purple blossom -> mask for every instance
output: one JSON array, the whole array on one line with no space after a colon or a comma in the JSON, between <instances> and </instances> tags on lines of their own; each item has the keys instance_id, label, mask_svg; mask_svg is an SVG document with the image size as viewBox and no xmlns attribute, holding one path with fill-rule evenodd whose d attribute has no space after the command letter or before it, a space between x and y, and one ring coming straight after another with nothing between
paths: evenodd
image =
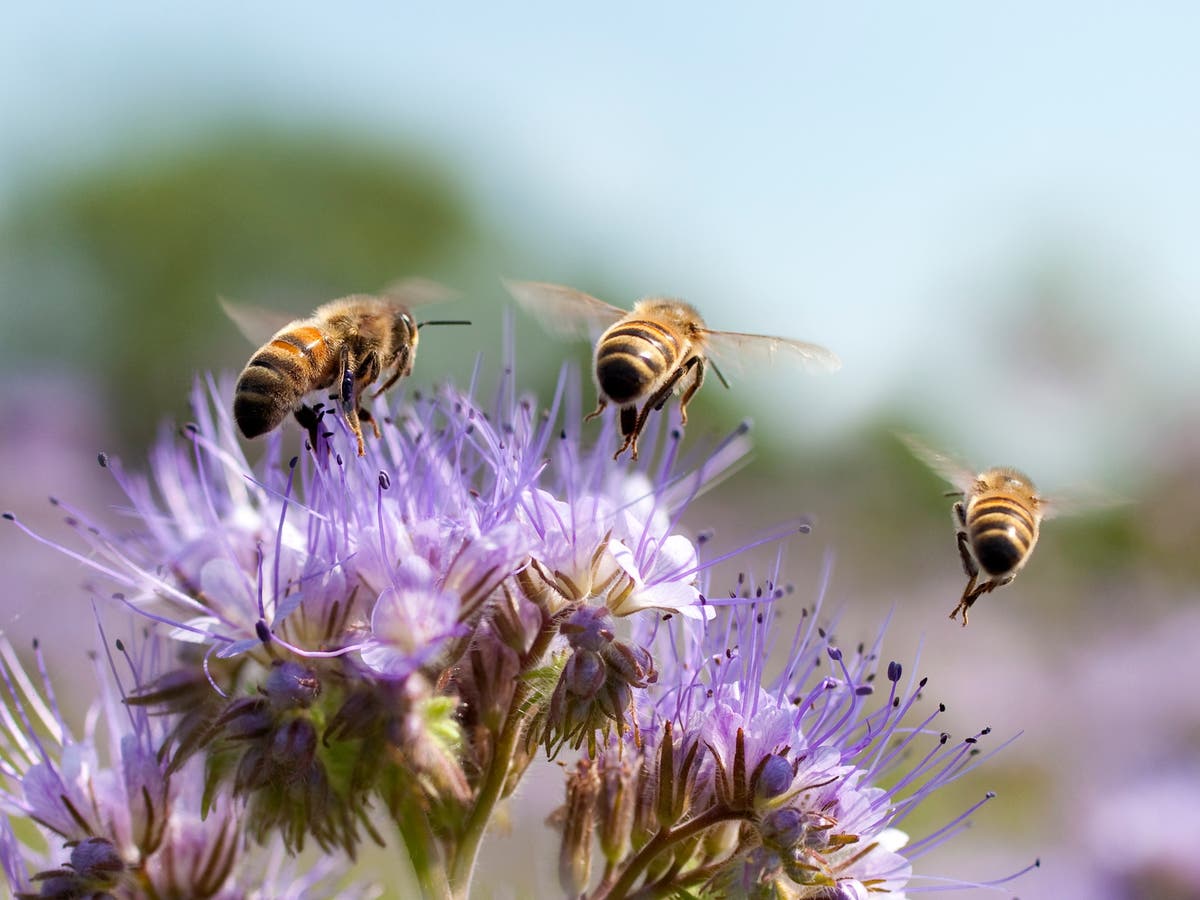
<instances>
[{"instance_id":1,"label":"purple blossom","mask_svg":"<svg viewBox=\"0 0 1200 900\"><path fill-rule=\"evenodd\" d=\"M662 866L649 851L655 849L691 875L677 877L673 885L717 894L756 897L862 898L884 895L902 898L913 877L913 861L966 825L965 816L913 844L901 827L909 813L939 788L965 775L986 758L975 751L988 728L957 741L933 727L942 706L919 716L925 681L905 677L898 662L886 666L886 690L876 692L879 640L845 653L817 623L820 604L806 612L776 676L768 662L775 608L787 594L769 581L759 588L744 579L713 620L691 627L671 627L645 618L635 621L632 640L649 649L658 664L658 679L646 686L639 708L639 731L616 738L594 759L601 780L618 772L641 806L632 814L598 804L596 832L622 832L608 839L606 876L589 896L609 898L641 890L652 892ZM590 837L569 822L564 825L564 858L591 854ZM588 866L564 868L564 887L586 893ZM588 767L571 777L568 796L583 797L579 787L595 777Z\"/></svg>"},{"instance_id":2,"label":"purple blossom","mask_svg":"<svg viewBox=\"0 0 1200 900\"><path fill-rule=\"evenodd\" d=\"M670 471L675 452L667 452L654 483L643 470L615 471L601 449L584 451L523 399L487 415L467 396L447 387L434 397L413 402L361 459L339 451L346 439L339 427L317 436L318 446L282 465L280 434L270 435L263 463L253 468L244 457L221 392L212 383L194 394L195 423L155 446L148 475L130 475L115 459L100 457L128 497L139 532L115 534L79 510L63 505L88 552L68 551L112 582L122 603L171 627L170 636L229 657L257 649L267 637L296 655L313 657L362 652L368 669L400 677L458 651L499 582L530 564L565 602L606 602L617 616L653 607L700 615L695 546L673 527L685 502L744 454L746 442L734 439L697 467ZM381 405L377 417L392 422Z\"/></svg>"},{"instance_id":3,"label":"purple blossom","mask_svg":"<svg viewBox=\"0 0 1200 900\"><path fill-rule=\"evenodd\" d=\"M744 425L711 450L685 455L678 430L648 431L638 465L614 464L615 420L606 420L594 445L580 440L578 380L565 375L547 412L514 395L507 375L490 407L449 386L390 410L380 400L372 412L383 433L358 458L354 437L337 416L317 420L302 453L287 457L282 429L270 435L257 465L245 460L221 390L211 382L195 391L196 424L161 439L140 477L100 456L129 499L131 525L118 532L63 504L80 542L60 549L89 567L155 635L129 661L133 684L103 705L115 743L100 754L90 733L77 741L29 695L15 707L27 721L36 714L53 742L28 742L29 720L0 735L25 755L1 773L9 807L74 843L102 836L105 846L80 844L33 867L73 889L107 891L112 880L201 871L220 848L220 890L239 897L242 859L286 860L312 838L324 852L321 870L291 871L292 885L314 885L354 855L364 835L384 843L378 822L389 818L407 849L425 895L465 897L488 819L537 754L588 747L570 780L560 872L568 892L612 899L643 889L825 898L904 894L918 856L963 826L961 821L912 844L899 826L928 794L974 767L977 736L954 742L933 729L936 711L913 724L924 687L890 664L886 696L875 697L876 650L841 651L810 614L788 650L782 673L766 676L771 622L784 591L743 581L729 598L711 599L712 567L738 552L718 554L679 524L690 501L738 466L748 447ZM0 832L0 853L14 883L30 891L23 848ZM605 874L592 885L593 843L605 857ZM791 526L750 546L806 529Z\"/></svg>"},{"instance_id":4,"label":"purple blossom","mask_svg":"<svg viewBox=\"0 0 1200 900\"><path fill-rule=\"evenodd\" d=\"M6 751L6 763L0 767L0 803L7 813L36 821L49 841L45 853L16 838L8 818L0 822L0 856L11 889L30 896L88 896L97 891L127 897L196 896L229 900L297 896L344 879L345 867L325 860L306 870L284 858L282 840L252 851L245 848L239 834L239 806L223 795L204 801L202 767L197 761L173 773L156 752L169 726L141 709L121 704L123 689L104 659L95 661L95 680L101 691L80 734L60 714L52 687L36 650L39 673L30 676L7 641L0 637L0 671L9 715L0 724L0 740ZM163 663L163 641L151 638L133 652L117 641L118 652L134 687ZM376 889L358 886L341 896L376 897ZM31 881L30 871L43 873Z\"/></svg>"}]
</instances>

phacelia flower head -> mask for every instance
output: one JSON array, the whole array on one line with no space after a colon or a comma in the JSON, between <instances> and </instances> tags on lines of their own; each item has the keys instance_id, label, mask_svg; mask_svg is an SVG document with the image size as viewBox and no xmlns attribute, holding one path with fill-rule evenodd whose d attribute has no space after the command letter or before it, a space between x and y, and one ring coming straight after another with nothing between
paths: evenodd
<instances>
[{"instance_id":1,"label":"phacelia flower head","mask_svg":"<svg viewBox=\"0 0 1200 900\"><path fill-rule=\"evenodd\" d=\"M358 456L356 439L341 419L310 411L304 450L285 455L282 429L267 436L263 458L252 467L241 450L223 390L211 382L194 393L195 423L159 441L143 476L100 456L129 498L129 515L119 532L61 504L82 545L63 547L156 635L130 662L130 685L104 708L121 739L100 756L91 737L68 739L56 713L37 713L54 744L27 740L37 703L17 702L23 720L5 735L25 756L1 772L9 808L59 835L64 851L34 866L36 886L11 835L0 832L0 856L23 893L104 896L164 872L192 872L182 896L236 897L244 852L294 854L315 841L325 861L352 859L364 837L387 844L379 824L389 820L407 848L420 889L428 896L465 896L488 819L537 754L587 747L570 780L559 874L568 893L608 899L694 891L719 896L835 898L904 894L916 858L962 824L912 843L899 827L922 798L975 765L978 734L956 742L932 729L937 711L913 723L924 682L904 682L899 664L888 665L886 695L877 689L875 649L844 653L809 615L793 641L781 673L768 676L769 633L782 590L743 583L725 599L709 592L710 568L726 558L679 524L689 501L735 467L747 449L744 425L710 451L686 456L677 430L645 434L639 464L614 464L615 421L607 419L593 445L581 440L578 379L564 374L548 411L514 395L507 374L492 405L449 386L371 412L382 433ZM597 846L605 861L598 885L590 859Z\"/></svg>"},{"instance_id":2,"label":"phacelia flower head","mask_svg":"<svg viewBox=\"0 0 1200 900\"><path fill-rule=\"evenodd\" d=\"M137 900L168 896L246 900L270 897L296 897L334 887L344 881L345 867L328 858L305 870L284 858L283 840L273 839L261 848L248 848L239 831L239 805L223 795L204 800L203 767L196 762L175 771L156 753L170 724L121 702L121 694L147 678L164 659L162 640L148 639L135 649L115 641L118 659L99 658L93 662L100 694L81 733L62 717L36 647L37 674L28 673L7 640L0 637L0 680L9 714L0 725L6 761L0 768L0 843L7 881L17 897L125 897ZM45 852L16 836L10 819L16 815L36 822L49 842ZM351 886L339 889L339 896L377 897L376 888ZM119 684L116 672L125 669Z\"/></svg>"},{"instance_id":3,"label":"phacelia flower head","mask_svg":"<svg viewBox=\"0 0 1200 900\"><path fill-rule=\"evenodd\" d=\"M627 803L595 804L607 873L595 895L609 898L649 889L664 871L678 872L671 884L718 896L821 898L902 897L912 879L912 861L965 825L965 816L915 844L900 828L907 815L930 794L979 764L978 746L988 729L956 741L932 726L944 710L940 705L914 722L926 682L905 678L899 662L887 665L885 694L876 685L878 643L845 654L807 609L787 652L782 672L768 676L771 624L786 593L770 581L757 589L744 580L704 628L671 630L649 620L635 623L633 638L649 648L659 662L658 679L646 688L637 731L615 738L570 780L569 794L578 794L584 782L613 785ZM567 820L563 839L573 841L572 852L591 857L591 843ZM584 891L577 865L568 888Z\"/></svg>"},{"instance_id":4,"label":"phacelia flower head","mask_svg":"<svg viewBox=\"0 0 1200 900\"><path fill-rule=\"evenodd\" d=\"M159 751L171 776L203 756L209 793L227 790L247 807L243 830L260 842L281 833L288 849L300 849L306 839L352 854L378 813L400 817L413 802L439 823L462 819L495 751L485 732L518 707L539 724L520 727L520 747L542 739L552 754L568 740L578 745L630 722L636 694L654 679L654 661L646 649L618 633L610 623L670 613L700 621L711 616L698 587L703 561L678 519L690 500L737 464L747 449L744 426L705 455L682 457L679 432L648 436L641 466L617 466L611 461L612 421L590 447L580 439L578 381L564 373L549 411L514 395L506 376L490 409L450 386L410 398L393 416L380 400L373 415L383 428L361 458L342 419L314 412L302 453L285 455L283 429L268 435L260 463L247 462L225 400L231 391L210 381L194 391L195 423L160 438L145 474L132 474L114 458L98 458L129 498L129 517L120 532L62 504L84 547L61 547L111 585L117 603L163 628L179 652L131 693L130 703L169 720ZM523 688L515 677L538 670Z\"/></svg>"}]
</instances>

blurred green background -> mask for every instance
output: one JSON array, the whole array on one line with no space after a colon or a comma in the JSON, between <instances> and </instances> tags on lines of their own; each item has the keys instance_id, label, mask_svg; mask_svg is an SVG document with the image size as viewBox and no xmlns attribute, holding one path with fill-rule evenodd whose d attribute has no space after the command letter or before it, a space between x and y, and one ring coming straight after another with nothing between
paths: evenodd
<instances>
[{"instance_id":1,"label":"blurred green background","mask_svg":"<svg viewBox=\"0 0 1200 900\"><path fill-rule=\"evenodd\" d=\"M745 372L726 393L714 381L697 400L687 440L696 444L754 418L755 463L696 504L688 523L736 543L796 515L814 519L815 533L788 545L785 568L803 598L812 598L827 553L835 557L829 609L844 609L838 634L856 644L890 614L889 652L910 665L915 651L960 734L989 723L1001 740L1024 729L1022 738L909 823L918 835L996 788L973 830L918 863L918 870L984 880L1044 860L1016 889L1027 898L1200 896L1167 884L1176 848L1200 845L1195 821L1142 826L1125 854L1109 852L1124 836L1105 830L1128 789L1179 772L1200 803L1200 698L1186 687L1199 635L1200 423L1197 404L1200 262L1194 251L1200 205L1200 126L1190 110L1197 81L1192 8L1119 13L1076 4L993 13L935 4L909 10L816 11L780 5L726 21L680 6L600 20L542 5L511 16L478 6L465 16L374 7L363 21L266 5L235 21L232 5L210 16L132 4L64 26L43 12L20 11L0 41L0 376L2 506L54 534L50 492L97 509L118 501L93 459L100 448L137 463L162 423L181 420L196 372L237 372L253 350L218 310L217 295L304 315L322 301L415 274L443 281L463 297L446 311L476 324L424 336L415 381L468 377L479 354L497 364L506 307L499 276L567 282L623 306L642 293L679 293L702 307L712 326L816 339L842 354L845 371L823 380L781 369ZM1048 523L1031 567L1009 588L981 600L966 631L945 619L963 586L943 486L892 437L910 430L981 465L1016 464L1049 491L1102 488L1127 502L1098 514ZM79 575L9 531L0 534L0 558L13 577L0 614L14 637L47 636L47 610L80 609ZM558 343L517 314L518 382L546 396L564 357L586 364L589 348ZM512 836L492 843L479 896L525 896L554 883L552 865L506 871ZM514 839L552 845L542 821L561 795L557 772L548 768L513 804ZM92 643L89 617L68 614L50 654L64 664ZM769 565L765 549L743 564Z\"/></svg>"}]
</instances>

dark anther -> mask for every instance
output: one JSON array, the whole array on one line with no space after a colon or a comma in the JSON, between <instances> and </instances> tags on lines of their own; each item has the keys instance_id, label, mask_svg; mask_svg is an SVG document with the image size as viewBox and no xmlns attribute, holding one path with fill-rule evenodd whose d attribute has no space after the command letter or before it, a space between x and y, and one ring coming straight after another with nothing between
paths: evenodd
<instances>
[{"instance_id":1,"label":"dark anther","mask_svg":"<svg viewBox=\"0 0 1200 900\"><path fill-rule=\"evenodd\" d=\"M255 627L256 635L263 644L269 644L271 641L271 635L268 627L264 620L260 619L256 622Z\"/></svg>"},{"instance_id":2,"label":"dark anther","mask_svg":"<svg viewBox=\"0 0 1200 900\"><path fill-rule=\"evenodd\" d=\"M97 456L97 460L99 465L103 468L107 468L109 460L107 454L103 452L99 452Z\"/></svg>"}]
</instances>

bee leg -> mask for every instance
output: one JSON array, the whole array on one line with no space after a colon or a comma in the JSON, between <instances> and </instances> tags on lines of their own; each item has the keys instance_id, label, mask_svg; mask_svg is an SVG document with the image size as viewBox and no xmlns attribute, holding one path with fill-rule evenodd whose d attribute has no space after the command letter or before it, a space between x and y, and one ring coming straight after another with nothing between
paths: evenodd
<instances>
[{"instance_id":1,"label":"bee leg","mask_svg":"<svg viewBox=\"0 0 1200 900\"><path fill-rule=\"evenodd\" d=\"M964 570L969 579L959 603L950 614L950 619L955 619L961 610L963 617L963 627L967 625L967 611L979 593L976 587L979 569L971 553L967 533L960 530L957 535L957 542ZM956 504L956 512L962 504Z\"/></svg>"},{"instance_id":2,"label":"bee leg","mask_svg":"<svg viewBox=\"0 0 1200 900\"><path fill-rule=\"evenodd\" d=\"M637 460L637 439L640 428L639 424L640 418L636 406L631 405L620 408L620 422L622 434L625 435L625 440L614 456L614 461L627 449L632 448L632 459Z\"/></svg>"},{"instance_id":3,"label":"bee leg","mask_svg":"<svg viewBox=\"0 0 1200 900\"><path fill-rule=\"evenodd\" d=\"M691 362L675 369L669 378L649 399L643 409L643 416L648 415L649 409L661 410L669 398L682 377L691 367ZM686 423L686 414L682 419Z\"/></svg>"},{"instance_id":4,"label":"bee leg","mask_svg":"<svg viewBox=\"0 0 1200 900\"><path fill-rule=\"evenodd\" d=\"M677 383L690 367L690 363L677 368L668 379L645 403L630 427L629 421L635 408L631 406L622 408L622 429L626 436L626 441L613 457L617 459L626 448L632 449L631 459L636 461L638 457L637 450L637 441L650 412L654 410L661 410L671 395ZM686 422L686 414L683 421Z\"/></svg>"},{"instance_id":5,"label":"bee leg","mask_svg":"<svg viewBox=\"0 0 1200 900\"><path fill-rule=\"evenodd\" d=\"M970 549L968 534L964 531L960 531L957 535L957 543L964 571L967 576L973 579L978 575L978 568Z\"/></svg>"},{"instance_id":6,"label":"bee leg","mask_svg":"<svg viewBox=\"0 0 1200 900\"><path fill-rule=\"evenodd\" d=\"M704 371L704 361L702 357L695 356L683 368L694 368L695 373L691 383L684 392L681 397L679 406L682 424L687 425L687 404L703 383Z\"/></svg>"},{"instance_id":7,"label":"bee leg","mask_svg":"<svg viewBox=\"0 0 1200 900\"><path fill-rule=\"evenodd\" d=\"M598 407L592 412L584 417L584 422L589 421L599 416L607 406L607 402L605 398L601 397L598 400Z\"/></svg>"},{"instance_id":8,"label":"bee leg","mask_svg":"<svg viewBox=\"0 0 1200 900\"><path fill-rule=\"evenodd\" d=\"M360 406L357 411L360 421L371 425L374 435L377 439L381 437L381 432L378 423L367 408Z\"/></svg>"},{"instance_id":9,"label":"bee leg","mask_svg":"<svg viewBox=\"0 0 1200 900\"><path fill-rule=\"evenodd\" d=\"M315 449L318 445L319 425L324 414L322 402L312 406L301 404L294 412L294 416L299 424L308 433L310 445Z\"/></svg>"},{"instance_id":10,"label":"bee leg","mask_svg":"<svg viewBox=\"0 0 1200 900\"><path fill-rule=\"evenodd\" d=\"M380 396L393 386L399 378L403 376L404 373L398 366L378 389L373 393L372 397L376 398Z\"/></svg>"},{"instance_id":11,"label":"bee leg","mask_svg":"<svg viewBox=\"0 0 1200 900\"><path fill-rule=\"evenodd\" d=\"M358 407L354 405L344 411L345 419L355 436L357 443L357 455L361 457L365 455L365 444L359 417Z\"/></svg>"},{"instance_id":12,"label":"bee leg","mask_svg":"<svg viewBox=\"0 0 1200 900\"><path fill-rule=\"evenodd\" d=\"M357 443L357 456L365 456L365 446L359 419L358 386L355 378L356 368L349 349L343 349L339 363L339 391L338 398L340 407L347 424L355 435Z\"/></svg>"},{"instance_id":13,"label":"bee leg","mask_svg":"<svg viewBox=\"0 0 1200 900\"><path fill-rule=\"evenodd\" d=\"M959 602L949 615L952 620L956 619L961 610L963 617L963 627L965 627L967 622L967 611L972 603L974 598L968 599L976 585L977 573L971 575L967 585Z\"/></svg>"},{"instance_id":14,"label":"bee leg","mask_svg":"<svg viewBox=\"0 0 1200 900\"><path fill-rule=\"evenodd\" d=\"M963 619L961 624L966 628L968 617L968 611L977 599L985 593L991 593L995 588L1011 582L1012 576L1000 581L992 579L976 586L977 574L972 574L959 604L951 614L950 618L954 618L961 609Z\"/></svg>"},{"instance_id":15,"label":"bee leg","mask_svg":"<svg viewBox=\"0 0 1200 900\"><path fill-rule=\"evenodd\" d=\"M378 389L374 392L373 397L378 397L389 389L402 377L412 373L412 360L411 347L406 347L398 355L390 375Z\"/></svg>"}]
</instances>

